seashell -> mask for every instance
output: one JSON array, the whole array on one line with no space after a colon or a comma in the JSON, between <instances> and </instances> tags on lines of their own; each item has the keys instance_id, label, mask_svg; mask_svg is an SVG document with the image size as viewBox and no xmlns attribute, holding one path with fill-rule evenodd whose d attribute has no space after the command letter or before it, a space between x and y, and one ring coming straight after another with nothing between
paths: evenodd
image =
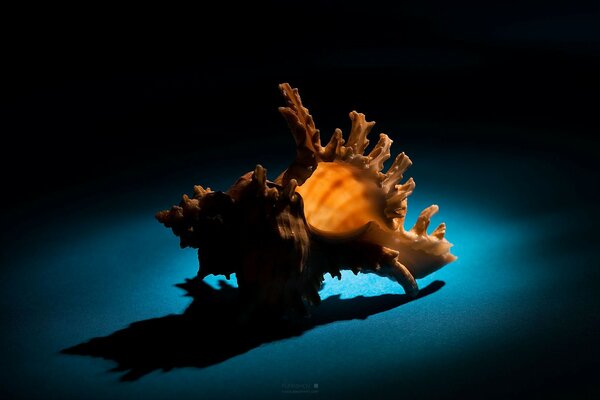
<instances>
[{"instance_id":1,"label":"seashell","mask_svg":"<svg viewBox=\"0 0 600 400\"><path fill-rule=\"evenodd\" d=\"M418 293L417 279L422 278L456 259L450 252L451 244L445 239L446 227L443 222L428 235L429 220L439 209L435 204L422 211L413 227L406 231L404 225L408 197L416 187L412 178L402 183L403 175L412 162L404 153L399 154L386 172L382 172L385 161L389 159L392 140L383 132L371 152L364 154L370 142L367 138L375 123L366 121L365 115L354 111L350 113L352 128L346 143L340 130L336 129L329 142L323 146L311 115L302 104L298 91L286 83L279 85L287 105L278 109L288 123L296 143L296 159L273 181L267 180L266 171L261 165L241 177L225 193L195 186L193 196L184 195L179 205L157 213L156 218L179 237L181 247L197 247L200 267L198 274L202 278L210 274L236 275L241 294L247 297L251 311L281 312L291 309L306 313L305 303L316 304L320 302L319 291L326 273L341 278L341 270L348 269L354 272L369 272L393 279L402 285L407 294L414 296Z\"/></svg>"}]
</instances>

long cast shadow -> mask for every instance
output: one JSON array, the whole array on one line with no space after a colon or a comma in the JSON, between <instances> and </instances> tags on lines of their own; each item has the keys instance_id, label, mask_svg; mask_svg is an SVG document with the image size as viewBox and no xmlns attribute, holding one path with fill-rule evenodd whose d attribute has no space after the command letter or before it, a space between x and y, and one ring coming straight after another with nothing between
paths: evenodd
<instances>
[{"instance_id":1,"label":"long cast shadow","mask_svg":"<svg viewBox=\"0 0 600 400\"><path fill-rule=\"evenodd\" d=\"M244 353L263 344L300 335L317 326L345 320L365 319L369 316L389 310L414 300L406 295L389 294L372 297L357 297L350 299L340 299L339 295L326 298L320 306L313 309L311 318L268 320L248 320L243 318L245 311L238 301L238 290L222 281L220 289L215 289L198 279L190 279L177 286L185 290L193 300L183 314L167 316L134 322L130 326L104 337L99 337L60 351L65 354L82 355L114 360L118 366L110 371L124 372L120 379L124 381L133 381L153 371L161 369L165 371L182 367L206 367ZM416 300L435 292L445 285L443 281L436 281L421 290Z\"/></svg>"}]
</instances>

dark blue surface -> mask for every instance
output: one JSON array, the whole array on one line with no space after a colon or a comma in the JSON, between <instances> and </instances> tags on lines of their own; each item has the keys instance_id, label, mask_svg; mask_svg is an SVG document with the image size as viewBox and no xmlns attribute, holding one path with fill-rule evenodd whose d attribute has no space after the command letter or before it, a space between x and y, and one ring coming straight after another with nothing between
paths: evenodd
<instances>
[{"instance_id":1,"label":"dark blue surface","mask_svg":"<svg viewBox=\"0 0 600 400\"><path fill-rule=\"evenodd\" d=\"M444 221L458 261L419 282L422 288L437 279L446 283L443 288L425 297L361 320L340 321L318 326L298 336L266 344L207 368L177 368L166 372L154 371L134 382L118 382L123 372L107 372L117 364L109 360L62 354L58 351L96 337L109 335L133 322L182 312L191 301L174 285L196 275L197 261L194 250L179 250L177 239L153 219L154 212L171 204L180 193L189 192L194 182L224 190L245 170L222 172L217 165L190 177L190 172L144 192L105 196L99 193L84 210L65 210L19 234L8 251L0 285L3 313L2 380L7 397L76 399L81 398L262 398L285 396L290 384L317 385L319 396L369 396L399 398L432 397L442 395L491 397L546 390L559 394L597 391L597 386L586 379L596 366L598 323L598 263L594 259L594 220L587 211L592 202L576 167L566 169L551 156L518 156L417 152L409 153L415 164L408 175L414 177L418 187L409 202L408 225L415 220L420 210L433 203L441 206L431 225ZM340 294L342 299L402 293L400 285L376 276L345 273L340 281L327 278L322 298ZM215 287L220 277L206 278ZM265 165L275 171L279 165Z\"/></svg>"}]
</instances>

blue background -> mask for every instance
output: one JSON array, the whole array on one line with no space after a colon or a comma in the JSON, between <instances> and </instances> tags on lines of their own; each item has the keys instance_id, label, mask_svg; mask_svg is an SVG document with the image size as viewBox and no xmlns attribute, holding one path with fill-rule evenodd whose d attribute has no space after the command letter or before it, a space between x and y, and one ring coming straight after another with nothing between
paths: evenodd
<instances>
[{"instance_id":1,"label":"blue background","mask_svg":"<svg viewBox=\"0 0 600 400\"><path fill-rule=\"evenodd\" d=\"M537 392L550 389L558 393L596 391L596 384L585 379L591 366L597 366L598 272L592 240L595 226L588 213L586 197L574 197L585 188L578 179L568 179L564 166L554 162L552 155L537 154L536 158L492 153L484 154L428 151L416 148L409 152L415 163L408 173L417 181L417 189L409 201L409 225L421 209L434 202L441 207L431 224L445 221L458 260L419 282L421 287L438 280L446 283L438 291L409 303L360 319L333 322L310 329L301 335L266 344L207 368L176 368L169 371L155 370L133 382L118 382L126 371L108 372L117 365L110 360L62 354L58 351L96 337L106 336L137 321L181 313L191 301L174 285L194 276L198 265L194 250L179 250L177 239L152 218L155 210L165 207L196 183L210 184L214 189L226 189L238 174L222 171L217 164L197 171L184 171L159 187L151 186L136 192L93 196L80 210L66 210L32 227L5 254L9 268L4 270L1 282L3 331L2 362L3 390L9 397L78 398L228 398L288 396L289 384L318 384L317 395L329 397L365 396L420 397L481 395L499 398L526 390ZM376 276L344 273L340 282L327 277L322 297L341 295L341 299L403 293L400 285ZM206 281L215 287L222 277L210 277ZM277 171L285 164L265 166ZM569 174L578 172L575 167L569 167Z\"/></svg>"}]
</instances>

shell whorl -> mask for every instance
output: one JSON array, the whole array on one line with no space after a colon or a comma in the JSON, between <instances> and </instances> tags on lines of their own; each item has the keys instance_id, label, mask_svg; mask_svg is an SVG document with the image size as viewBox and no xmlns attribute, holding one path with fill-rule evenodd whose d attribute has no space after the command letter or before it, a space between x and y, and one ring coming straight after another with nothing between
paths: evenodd
<instances>
[{"instance_id":1,"label":"shell whorl","mask_svg":"<svg viewBox=\"0 0 600 400\"><path fill-rule=\"evenodd\" d=\"M364 154L369 144L368 135L376 122L367 120L364 114L353 111L349 114L352 125L348 141L344 141L342 131L337 128L326 146L322 146L319 132L315 127L313 118L302 104L298 91L286 83L279 85L289 107L280 107L280 111L286 119L296 140L297 148L297 156L292 166L285 171L279 179L283 182L296 178L300 186L298 190L302 195L302 186L314 173L318 177L331 175L327 173L317 173L320 163L335 163L343 166L346 170L339 179L331 180L337 183L359 175L365 181L365 185L376 185L379 189L379 194L386 200L382 212L386 227L403 227L407 206L406 198L414 192L416 182L411 178L401 184L405 172L412 164L411 159L403 152L397 155L389 169L383 174L384 163L391 157L392 139L385 133L380 133L378 142L368 154ZM332 192L340 197L339 204L349 197L356 200L355 193L348 193L343 190L349 185L346 184L331 188L321 188L322 194L316 202L322 205L324 196L328 202L333 197ZM420 235L426 234L425 228L429 225L430 218L437 212L437 206L432 206L423 211L412 231ZM434 232L437 239L443 239L445 232L445 225L441 224ZM304 191L303 197L310 196L318 185L311 185L310 189ZM373 191L372 187L362 187L366 191ZM342 171L342 167L336 170ZM303 169L299 171L301 165Z\"/></svg>"},{"instance_id":2,"label":"shell whorl","mask_svg":"<svg viewBox=\"0 0 600 400\"><path fill-rule=\"evenodd\" d=\"M427 233L431 218L439 209L437 205L429 206L421 212L414 226L408 231L404 229L408 198L415 190L415 181L411 178L402 183L405 171L412 165L411 159L403 152L397 155L388 170L383 172L384 164L391 156L392 140L384 133L380 133L378 141L369 153L365 154L369 144L368 136L376 122L366 120L365 114L350 111L351 129L346 143L340 129L336 129L327 145L322 146L319 132L315 127L314 120L302 103L297 89L292 89L289 84L281 84L280 88L288 105L279 110L288 122L297 145L297 155L290 168L280 176L281 183L296 178L299 185L297 189L304 199L305 216L313 234L338 240L344 238L353 239L361 232L359 239L369 241L399 251L398 259L405 262L409 270L417 276L425 276L456 258L448 251L452 245L445 239L446 227L443 222L431 234Z\"/></svg>"}]
</instances>

